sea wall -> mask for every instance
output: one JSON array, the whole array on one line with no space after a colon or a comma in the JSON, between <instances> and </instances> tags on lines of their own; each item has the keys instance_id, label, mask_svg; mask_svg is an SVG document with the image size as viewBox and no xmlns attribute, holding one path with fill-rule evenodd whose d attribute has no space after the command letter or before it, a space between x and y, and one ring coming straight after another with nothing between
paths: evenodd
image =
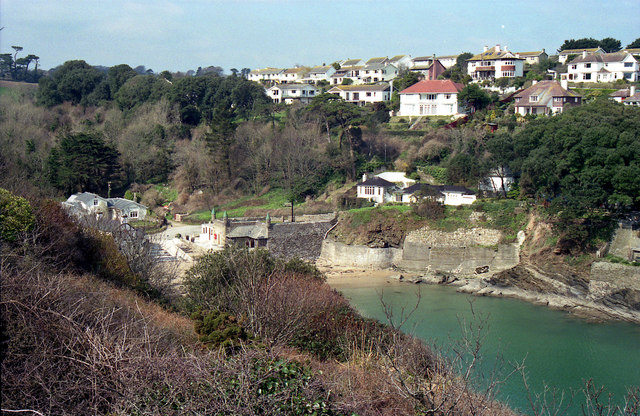
<instances>
[{"instance_id":1,"label":"sea wall","mask_svg":"<svg viewBox=\"0 0 640 416\"><path fill-rule=\"evenodd\" d=\"M351 245L329 240L325 240L322 244L322 252L318 262L335 266L356 267L382 269L391 267L400 261L402 257L402 250L397 248L372 248L365 246L355 245Z\"/></svg>"},{"instance_id":2,"label":"sea wall","mask_svg":"<svg viewBox=\"0 0 640 416\"><path fill-rule=\"evenodd\" d=\"M436 247L417 242L405 242L403 249L391 248L372 248L365 246L351 245L329 240L325 240L322 245L322 253L319 260L323 263L338 266L346 266L376 268L398 267L405 270L423 272L441 272L465 274L474 274L477 268L482 268L488 272L495 272L507 269L515 266L519 260L518 246L514 244L506 244L498 245L496 249L489 247Z\"/></svg>"},{"instance_id":3,"label":"sea wall","mask_svg":"<svg viewBox=\"0 0 640 416\"><path fill-rule=\"evenodd\" d=\"M592 262L590 277L592 281L598 281L605 282L618 288L626 288L640 291L640 267L608 262Z\"/></svg>"}]
</instances>

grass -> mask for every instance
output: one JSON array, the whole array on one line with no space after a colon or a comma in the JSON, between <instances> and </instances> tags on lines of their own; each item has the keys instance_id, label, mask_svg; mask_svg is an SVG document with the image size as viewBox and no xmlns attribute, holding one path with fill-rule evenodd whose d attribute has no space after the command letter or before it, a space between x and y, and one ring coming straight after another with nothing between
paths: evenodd
<instances>
[{"instance_id":1,"label":"grass","mask_svg":"<svg viewBox=\"0 0 640 416\"><path fill-rule=\"evenodd\" d=\"M282 208L288 202L285 190L276 189L271 191L264 195L259 197L255 196L246 196L220 206L216 206L217 217L221 217L226 210L228 217L245 217L248 210L258 210L271 211ZM209 221L211 217L211 211L207 209L195 212L189 215L185 220L188 222L198 222Z\"/></svg>"},{"instance_id":2,"label":"grass","mask_svg":"<svg viewBox=\"0 0 640 416\"><path fill-rule=\"evenodd\" d=\"M640 266L640 262L637 261L631 262L621 257L610 254L607 254L603 259L609 262L626 265L632 266L636 266L636 267Z\"/></svg>"},{"instance_id":3,"label":"grass","mask_svg":"<svg viewBox=\"0 0 640 416\"><path fill-rule=\"evenodd\" d=\"M165 205L176 200L178 196L178 192L177 189L162 185L154 185L155 189L160 193L163 199L163 203L161 204Z\"/></svg>"},{"instance_id":4,"label":"grass","mask_svg":"<svg viewBox=\"0 0 640 416\"><path fill-rule=\"evenodd\" d=\"M351 215L351 222L350 224L352 228L367 224L370 222L373 216L382 213L394 215L400 215L411 211L411 207L407 205L383 205L376 207L368 207L358 208L346 211Z\"/></svg>"}]
</instances>

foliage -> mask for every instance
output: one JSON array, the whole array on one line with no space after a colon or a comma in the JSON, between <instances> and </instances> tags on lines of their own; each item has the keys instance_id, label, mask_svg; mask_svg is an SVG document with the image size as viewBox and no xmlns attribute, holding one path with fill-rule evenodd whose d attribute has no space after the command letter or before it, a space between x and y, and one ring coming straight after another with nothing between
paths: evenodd
<instances>
[{"instance_id":1,"label":"foliage","mask_svg":"<svg viewBox=\"0 0 640 416\"><path fill-rule=\"evenodd\" d=\"M458 102L463 108L472 109L472 111L477 111L483 109L491 103L491 98L488 93L484 90L477 84L469 84L462 89L458 95Z\"/></svg>"},{"instance_id":2,"label":"foliage","mask_svg":"<svg viewBox=\"0 0 640 416\"><path fill-rule=\"evenodd\" d=\"M108 181L118 181L120 170L118 159L118 152L106 143L102 137L93 133L78 133L64 136L58 145L52 149L47 163L49 172L49 179L51 184L66 194L82 191L106 194Z\"/></svg>"},{"instance_id":3,"label":"foliage","mask_svg":"<svg viewBox=\"0 0 640 416\"><path fill-rule=\"evenodd\" d=\"M41 78L39 82L38 101L42 104L49 107L67 101L85 106L90 104L89 96L105 77L102 73L82 60L66 61L62 66L54 69L53 76Z\"/></svg>"},{"instance_id":4,"label":"foliage","mask_svg":"<svg viewBox=\"0 0 640 416\"><path fill-rule=\"evenodd\" d=\"M628 44L626 48L630 49L633 48L640 48L640 38L638 38L632 42L629 44Z\"/></svg>"},{"instance_id":5,"label":"foliage","mask_svg":"<svg viewBox=\"0 0 640 416\"><path fill-rule=\"evenodd\" d=\"M619 40L609 37L598 40L591 38L586 38L565 40L561 46L559 51L570 49L584 49L601 47L606 52L618 52L621 48L621 43Z\"/></svg>"},{"instance_id":6,"label":"foliage","mask_svg":"<svg viewBox=\"0 0 640 416\"><path fill-rule=\"evenodd\" d=\"M13 194L6 189L0 188L0 241L3 240L9 242L15 241L19 235L32 229L35 223L35 218L33 214L31 206L27 200Z\"/></svg>"},{"instance_id":7,"label":"foliage","mask_svg":"<svg viewBox=\"0 0 640 416\"><path fill-rule=\"evenodd\" d=\"M479 162L478 158L474 157L467 153L458 153L447 160L447 168L446 172L447 178L447 182L454 184L463 184L469 186L476 184L478 180L484 173L482 167Z\"/></svg>"},{"instance_id":8,"label":"foliage","mask_svg":"<svg viewBox=\"0 0 640 416\"><path fill-rule=\"evenodd\" d=\"M234 316L227 313L215 310L211 311L206 311L198 310L191 315L191 318L194 322L194 328L199 337L199 341L213 348L220 347L228 351L232 350L243 342L248 340L249 336L243 327L241 322Z\"/></svg>"},{"instance_id":9,"label":"foliage","mask_svg":"<svg viewBox=\"0 0 640 416\"><path fill-rule=\"evenodd\" d=\"M438 183L443 184L447 181L447 169L446 167L430 165L419 165L419 170L425 174L430 176L434 178Z\"/></svg>"},{"instance_id":10,"label":"foliage","mask_svg":"<svg viewBox=\"0 0 640 416\"><path fill-rule=\"evenodd\" d=\"M417 202L412 205L412 212L417 215L423 218L431 220L439 220L445 217L445 209L443 205L429 198L423 198Z\"/></svg>"}]
</instances>

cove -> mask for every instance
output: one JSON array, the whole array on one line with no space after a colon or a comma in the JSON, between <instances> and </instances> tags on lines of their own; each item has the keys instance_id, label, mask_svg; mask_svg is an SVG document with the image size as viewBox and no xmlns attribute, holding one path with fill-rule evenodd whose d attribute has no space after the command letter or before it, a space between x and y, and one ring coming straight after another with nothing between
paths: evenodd
<instances>
[{"instance_id":1,"label":"cove","mask_svg":"<svg viewBox=\"0 0 640 416\"><path fill-rule=\"evenodd\" d=\"M500 354L503 362L525 361L529 387L534 392L541 393L545 385L568 392L577 391L567 415L582 415L581 405L586 401L582 389L586 380L593 379L595 386L605 386L608 392L614 395L614 403L622 404L628 387L640 385L640 325L620 322L592 323L561 311L554 310L513 299L473 296L459 293L452 287L377 281L371 284L359 284L355 287L334 285L362 315L386 322L379 294L398 312L402 306L409 310L415 306L418 289L421 297L420 304L402 330L418 337L430 345L435 345L441 354L446 354L454 339L461 339L461 322L473 323L484 317L487 324L483 345L483 360L478 371L489 374ZM496 397L524 414L530 414L531 410L521 375L513 375L500 389Z\"/></svg>"}]
</instances>

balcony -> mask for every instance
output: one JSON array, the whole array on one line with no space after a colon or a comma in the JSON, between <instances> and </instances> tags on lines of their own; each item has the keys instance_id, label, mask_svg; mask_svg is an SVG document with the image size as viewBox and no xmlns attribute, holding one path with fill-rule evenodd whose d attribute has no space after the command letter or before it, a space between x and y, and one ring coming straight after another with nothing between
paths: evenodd
<instances>
[{"instance_id":1,"label":"balcony","mask_svg":"<svg viewBox=\"0 0 640 416\"><path fill-rule=\"evenodd\" d=\"M501 71L515 71L515 65L503 65L505 66L501 66Z\"/></svg>"},{"instance_id":2,"label":"balcony","mask_svg":"<svg viewBox=\"0 0 640 416\"><path fill-rule=\"evenodd\" d=\"M495 72L495 66L481 66L476 68L476 72Z\"/></svg>"}]
</instances>

